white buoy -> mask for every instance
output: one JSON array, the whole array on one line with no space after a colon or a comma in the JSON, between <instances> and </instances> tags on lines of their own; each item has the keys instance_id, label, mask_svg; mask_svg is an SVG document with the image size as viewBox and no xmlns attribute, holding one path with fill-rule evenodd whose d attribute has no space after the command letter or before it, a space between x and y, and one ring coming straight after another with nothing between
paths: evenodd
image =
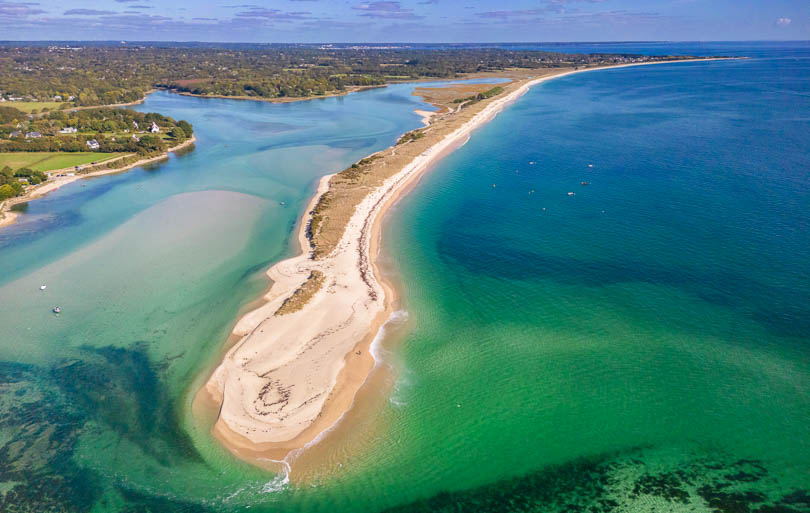
<instances>
[{"instance_id":1,"label":"white buoy","mask_svg":"<svg viewBox=\"0 0 810 513\"><path fill-rule=\"evenodd\" d=\"M44 290L48 287L47 286L43 284L43 285L40 286L40 290Z\"/></svg>"}]
</instances>

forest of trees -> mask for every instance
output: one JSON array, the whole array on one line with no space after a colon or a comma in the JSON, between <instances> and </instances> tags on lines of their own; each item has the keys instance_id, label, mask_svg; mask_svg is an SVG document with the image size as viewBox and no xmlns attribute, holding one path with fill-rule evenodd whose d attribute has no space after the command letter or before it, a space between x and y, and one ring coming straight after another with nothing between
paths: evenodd
<instances>
[{"instance_id":1,"label":"forest of trees","mask_svg":"<svg viewBox=\"0 0 810 513\"><path fill-rule=\"evenodd\" d=\"M252 96L265 98L304 97L342 91L348 86L374 86L389 82L428 78L452 78L469 73L501 70L505 68L530 68L580 66L681 58L602 54L571 54L496 48L387 49L292 47L241 48L127 46L34 46L28 47L0 46L0 95L51 101L58 96L65 100L74 97L72 104L78 106L105 105L139 100L150 88L163 87L196 94L212 94L228 96Z\"/></svg>"}]
</instances>

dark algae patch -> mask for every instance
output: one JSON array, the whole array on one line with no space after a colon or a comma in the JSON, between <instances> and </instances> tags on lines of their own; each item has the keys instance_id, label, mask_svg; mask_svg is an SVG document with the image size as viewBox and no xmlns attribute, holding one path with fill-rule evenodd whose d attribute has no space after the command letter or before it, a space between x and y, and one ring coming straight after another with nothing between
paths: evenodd
<instances>
[{"instance_id":1,"label":"dark algae patch","mask_svg":"<svg viewBox=\"0 0 810 513\"><path fill-rule=\"evenodd\" d=\"M164 386L159 377L157 368L149 361L144 348L126 349L107 346L99 349L85 348L86 357L81 360L73 360L51 370L52 379L62 390L69 402L79 407L90 416L110 427L121 437L139 446L141 450L163 465L169 465L187 459L201 461L180 425Z\"/></svg>"},{"instance_id":2,"label":"dark algae patch","mask_svg":"<svg viewBox=\"0 0 810 513\"><path fill-rule=\"evenodd\" d=\"M77 451L82 436L96 437L112 431L119 442L131 443L159 465L170 466L201 461L189 438L181 429L165 387L159 377L160 370L151 364L142 348L130 349L106 347L79 349L78 358L61 361L50 368L12 362L0 362L0 484L0 509L3 513L30 512L89 512L109 491L122 497L135 508L127 511L176 511L176 508L166 506L168 499L145 500L141 495L127 491L126 485L103 481L110 478L82 465ZM183 507L185 511L202 511L194 508Z\"/></svg>"},{"instance_id":3,"label":"dark algae patch","mask_svg":"<svg viewBox=\"0 0 810 513\"><path fill-rule=\"evenodd\" d=\"M94 472L79 468L73 461L72 457L82 426L87 418L85 412L65 402L59 390L44 380L47 372L35 367L19 363L1 362L0 367L0 405L2 409L0 424L4 444L0 450L0 488L3 492L0 498L0 512L24 512L89 511L101 493L99 478Z\"/></svg>"},{"instance_id":4,"label":"dark algae patch","mask_svg":"<svg viewBox=\"0 0 810 513\"><path fill-rule=\"evenodd\" d=\"M720 513L810 513L810 493L807 489L788 492L770 492L775 480L761 462L752 460L725 460L718 456L685 459L674 465L660 463L654 450L639 450L631 453L580 460L550 467L522 476L466 490L440 493L418 501L388 509L385 513L516 512L578 512L598 513L631 511L635 512L704 511Z\"/></svg>"}]
</instances>

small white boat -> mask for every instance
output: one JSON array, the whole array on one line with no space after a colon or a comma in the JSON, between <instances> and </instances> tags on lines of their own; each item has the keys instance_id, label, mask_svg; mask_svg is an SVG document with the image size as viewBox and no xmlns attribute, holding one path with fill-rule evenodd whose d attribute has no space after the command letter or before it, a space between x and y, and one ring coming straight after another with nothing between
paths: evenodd
<instances>
[{"instance_id":1,"label":"small white boat","mask_svg":"<svg viewBox=\"0 0 810 513\"><path fill-rule=\"evenodd\" d=\"M588 164L589 169L590 168L592 168L595 166L592 164Z\"/></svg>"},{"instance_id":2,"label":"small white boat","mask_svg":"<svg viewBox=\"0 0 810 513\"><path fill-rule=\"evenodd\" d=\"M41 290L45 290L47 287L47 286L43 284L44 285L41 285L39 289Z\"/></svg>"},{"instance_id":3,"label":"small white boat","mask_svg":"<svg viewBox=\"0 0 810 513\"><path fill-rule=\"evenodd\" d=\"M575 196L575 193L573 192L568 192L568 194L567 192L568 196Z\"/></svg>"},{"instance_id":4,"label":"small white boat","mask_svg":"<svg viewBox=\"0 0 810 513\"><path fill-rule=\"evenodd\" d=\"M57 314L61 313L61 307L57 306L52 309L53 313Z\"/></svg>"}]
</instances>

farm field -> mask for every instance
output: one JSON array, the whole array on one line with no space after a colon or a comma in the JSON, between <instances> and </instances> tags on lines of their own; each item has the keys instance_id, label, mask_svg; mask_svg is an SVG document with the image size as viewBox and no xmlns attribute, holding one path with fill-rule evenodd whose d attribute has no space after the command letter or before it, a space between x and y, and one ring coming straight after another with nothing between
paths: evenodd
<instances>
[{"instance_id":1,"label":"farm field","mask_svg":"<svg viewBox=\"0 0 810 513\"><path fill-rule=\"evenodd\" d=\"M113 153L79 152L72 153L60 152L7 152L5 153L0 153L0 168L7 166L16 169L26 167L36 171L49 171L87 164L94 162L99 163L124 155L123 153Z\"/></svg>"},{"instance_id":2,"label":"farm field","mask_svg":"<svg viewBox=\"0 0 810 513\"><path fill-rule=\"evenodd\" d=\"M72 103L51 101L31 102L17 101L15 102L6 102L2 105L12 107L25 113L30 113L34 110L42 111L42 109L46 108L52 111L55 110L59 110L61 106L66 104L72 107Z\"/></svg>"}]
</instances>

